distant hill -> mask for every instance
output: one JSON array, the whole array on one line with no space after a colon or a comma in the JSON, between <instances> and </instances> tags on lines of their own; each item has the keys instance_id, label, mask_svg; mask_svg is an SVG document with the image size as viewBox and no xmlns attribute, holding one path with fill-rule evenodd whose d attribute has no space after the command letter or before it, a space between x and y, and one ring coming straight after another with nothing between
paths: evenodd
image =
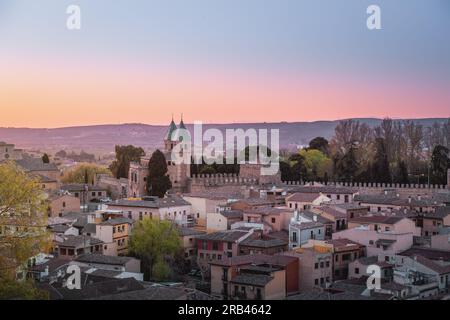
<instances>
[{"instance_id":1,"label":"distant hill","mask_svg":"<svg viewBox=\"0 0 450 320\"><path fill-rule=\"evenodd\" d=\"M113 152L115 145L131 144L142 147L146 150L152 150L162 147L162 140L168 127L142 124L118 124L116 125L99 125L50 129L12 128L0 128L0 140L16 144L17 148L36 149L48 151L57 151L62 149L78 151L82 150L99 153ZM299 145L306 145L313 137L321 136L329 139L333 136L335 128L339 121L316 121L314 122L249 123L227 124L207 124L203 126L203 130L210 128L216 128L220 130L241 128L245 130L249 128L262 129L270 129L275 128L280 129L280 143L282 148L294 148ZM429 118L425 119L414 119L414 121L428 127L435 122L445 122L447 118ZM370 118L356 119L371 126L377 126L382 119ZM186 126L192 133L192 125Z\"/></svg>"}]
</instances>

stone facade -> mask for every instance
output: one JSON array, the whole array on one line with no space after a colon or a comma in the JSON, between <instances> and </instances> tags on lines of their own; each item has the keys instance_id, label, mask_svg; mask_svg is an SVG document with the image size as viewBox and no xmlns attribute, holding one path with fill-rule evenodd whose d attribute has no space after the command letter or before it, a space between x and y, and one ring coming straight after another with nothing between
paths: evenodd
<instances>
[{"instance_id":1,"label":"stone facade","mask_svg":"<svg viewBox=\"0 0 450 320\"><path fill-rule=\"evenodd\" d=\"M175 135L177 128L173 120L172 120L167 133L164 139L164 148L163 152L167 163L168 175L172 184L172 191L177 192L189 192L190 168L190 164L176 164L172 159L172 152L175 147L182 142ZM141 197L147 195L147 177L149 173L149 163L150 157L142 157L139 163L131 163L130 165L128 185L128 196L133 197ZM186 128L182 119L178 129L187 129Z\"/></svg>"}]
</instances>

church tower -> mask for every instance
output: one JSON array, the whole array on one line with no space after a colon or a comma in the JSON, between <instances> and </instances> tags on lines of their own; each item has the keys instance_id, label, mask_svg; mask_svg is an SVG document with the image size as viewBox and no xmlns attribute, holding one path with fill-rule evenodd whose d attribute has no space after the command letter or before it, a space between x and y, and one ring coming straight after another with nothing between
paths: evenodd
<instances>
[{"instance_id":1,"label":"church tower","mask_svg":"<svg viewBox=\"0 0 450 320\"><path fill-rule=\"evenodd\" d=\"M166 152L171 152L173 149L176 143L176 141L174 138L175 133L178 128L177 127L172 116L172 120L169 126L166 134L164 138L165 153Z\"/></svg>"},{"instance_id":2,"label":"church tower","mask_svg":"<svg viewBox=\"0 0 450 320\"><path fill-rule=\"evenodd\" d=\"M177 129L183 129L187 130L182 117L179 126L177 127L172 117L172 120L167 130L167 132L164 138L164 144L165 148L164 153L166 158L167 164L168 174L170 178L172 185L173 191L178 192L187 192L190 175L190 164L183 163L179 164L175 163L172 159L172 151L176 145L177 145L182 141L177 137L176 132Z\"/></svg>"}]
</instances>

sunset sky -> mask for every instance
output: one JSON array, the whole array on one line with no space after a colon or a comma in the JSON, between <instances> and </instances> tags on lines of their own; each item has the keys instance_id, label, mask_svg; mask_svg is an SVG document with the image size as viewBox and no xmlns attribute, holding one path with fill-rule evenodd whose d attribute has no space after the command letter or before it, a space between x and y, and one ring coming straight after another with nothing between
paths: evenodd
<instances>
[{"instance_id":1,"label":"sunset sky","mask_svg":"<svg viewBox=\"0 0 450 320\"><path fill-rule=\"evenodd\" d=\"M177 119L182 112L186 122L200 120L207 123L299 121L329 120L356 117L389 117L397 118L450 117L450 0L201 0L69 0L0 0L0 127L59 127L77 125L129 123L168 124L173 113ZM79 32L66 30L66 7L71 4L80 5L82 12L82 28ZM382 31L369 31L366 26L366 8L371 4L378 4L382 11Z\"/></svg>"}]
</instances>

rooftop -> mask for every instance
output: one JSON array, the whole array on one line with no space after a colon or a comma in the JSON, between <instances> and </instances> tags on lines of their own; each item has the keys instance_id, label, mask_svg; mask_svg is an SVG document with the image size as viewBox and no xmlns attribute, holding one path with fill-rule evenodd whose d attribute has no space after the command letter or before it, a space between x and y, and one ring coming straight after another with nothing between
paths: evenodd
<instances>
[{"instance_id":1,"label":"rooftop","mask_svg":"<svg viewBox=\"0 0 450 320\"><path fill-rule=\"evenodd\" d=\"M99 225L104 226L113 226L125 224L130 224L132 225L134 221L131 219L124 217L117 217L119 218L109 219L100 223Z\"/></svg>"},{"instance_id":2,"label":"rooftop","mask_svg":"<svg viewBox=\"0 0 450 320\"><path fill-rule=\"evenodd\" d=\"M393 225L404 219L406 217L400 216L390 216L378 215L374 215L372 216L365 216L354 218L349 220L349 223L373 224L386 224Z\"/></svg>"},{"instance_id":3,"label":"rooftop","mask_svg":"<svg viewBox=\"0 0 450 320\"><path fill-rule=\"evenodd\" d=\"M204 235L205 233L206 232L202 231L196 229L184 227L179 227L179 232L181 236L195 236Z\"/></svg>"},{"instance_id":4,"label":"rooftop","mask_svg":"<svg viewBox=\"0 0 450 320\"><path fill-rule=\"evenodd\" d=\"M108 203L109 206L130 207L156 208L163 208L179 206L188 206L191 204L181 197L174 196L166 198L155 198L151 200L135 200L123 199L117 200L113 202Z\"/></svg>"},{"instance_id":5,"label":"rooftop","mask_svg":"<svg viewBox=\"0 0 450 320\"><path fill-rule=\"evenodd\" d=\"M320 193L295 193L291 195L287 197L286 196L286 201L301 202L308 202L306 203L312 202L317 199L320 195Z\"/></svg>"},{"instance_id":6,"label":"rooftop","mask_svg":"<svg viewBox=\"0 0 450 320\"><path fill-rule=\"evenodd\" d=\"M26 171L58 171L58 169L56 165L52 163L44 163L41 158L24 158L19 160L15 160L16 164L21 167Z\"/></svg>"},{"instance_id":7,"label":"rooftop","mask_svg":"<svg viewBox=\"0 0 450 320\"><path fill-rule=\"evenodd\" d=\"M84 254L74 259L74 261L86 263L104 264L111 265L124 265L130 261L135 258L120 256L110 256L98 254Z\"/></svg>"},{"instance_id":8,"label":"rooftop","mask_svg":"<svg viewBox=\"0 0 450 320\"><path fill-rule=\"evenodd\" d=\"M106 191L106 189L95 185L85 184L63 184L60 189L65 191L72 192L94 191ZM87 187L87 191L86 189Z\"/></svg>"},{"instance_id":9,"label":"rooftop","mask_svg":"<svg viewBox=\"0 0 450 320\"><path fill-rule=\"evenodd\" d=\"M441 259L446 262L450 262L450 253L449 251L445 251L426 248L413 247L409 249L400 253L399 254L399 255L404 256L410 256L419 255L423 257L427 258L431 260L441 260Z\"/></svg>"},{"instance_id":10,"label":"rooftop","mask_svg":"<svg viewBox=\"0 0 450 320\"><path fill-rule=\"evenodd\" d=\"M223 231L215 232L198 236L197 239L202 240L217 241L234 242L246 235L248 234L248 232L242 231L229 230L227 231Z\"/></svg>"},{"instance_id":11,"label":"rooftop","mask_svg":"<svg viewBox=\"0 0 450 320\"><path fill-rule=\"evenodd\" d=\"M272 276L261 274L250 274L245 273L237 275L230 281L232 283L248 285L254 286L263 287L269 283L273 278Z\"/></svg>"},{"instance_id":12,"label":"rooftop","mask_svg":"<svg viewBox=\"0 0 450 320\"><path fill-rule=\"evenodd\" d=\"M256 265L265 264L276 266L284 267L293 262L298 261L298 258L290 256L284 255L278 255L252 254L254 255L249 255L235 256L230 258L226 257L221 260L213 261L209 263L213 265L226 266L233 266L248 265L252 264Z\"/></svg>"},{"instance_id":13,"label":"rooftop","mask_svg":"<svg viewBox=\"0 0 450 320\"><path fill-rule=\"evenodd\" d=\"M298 187L293 187L290 189L297 193L315 193L320 194L318 193L327 194L345 194L352 195L357 192L357 189L353 188L334 186L296 186Z\"/></svg>"},{"instance_id":14,"label":"rooftop","mask_svg":"<svg viewBox=\"0 0 450 320\"><path fill-rule=\"evenodd\" d=\"M57 243L57 246L64 247L76 247L74 248L84 247L104 243L100 240L89 236L85 236L81 235L77 236L70 235L65 237L64 241L60 243Z\"/></svg>"},{"instance_id":15,"label":"rooftop","mask_svg":"<svg viewBox=\"0 0 450 320\"><path fill-rule=\"evenodd\" d=\"M260 239L251 239L247 238L240 243L241 246L245 246L263 248L269 248L273 247L286 246L288 243L286 241L279 239L266 239L268 240Z\"/></svg>"}]
</instances>

